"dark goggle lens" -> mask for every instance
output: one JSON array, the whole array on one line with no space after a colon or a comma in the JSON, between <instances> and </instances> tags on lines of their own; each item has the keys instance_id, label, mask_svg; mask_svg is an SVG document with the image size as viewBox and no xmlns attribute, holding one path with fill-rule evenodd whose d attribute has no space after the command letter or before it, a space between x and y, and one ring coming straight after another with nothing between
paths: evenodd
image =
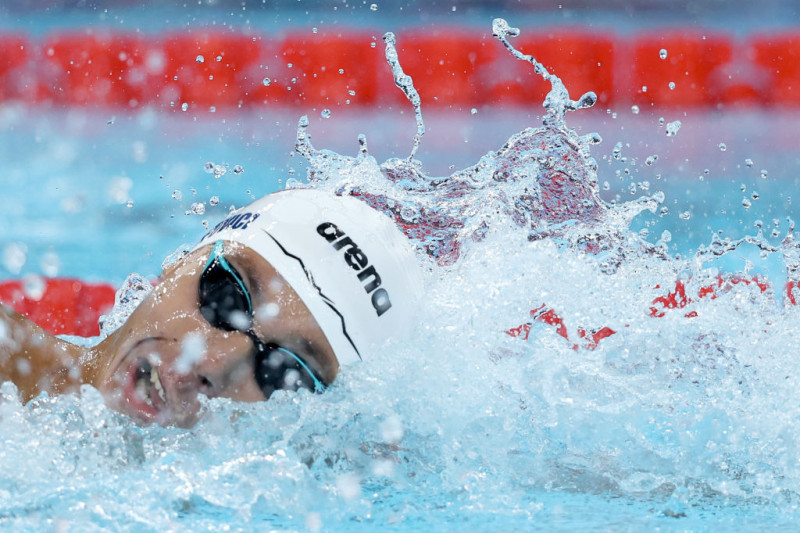
<instances>
[{"instance_id":1,"label":"dark goggle lens","mask_svg":"<svg viewBox=\"0 0 800 533\"><path fill-rule=\"evenodd\" d=\"M246 293L240 282L236 278L232 267L223 267L218 260L214 260L201 275L199 283L199 291L200 311L203 317L215 328L231 331L245 331L249 328L249 324L243 324L252 320L252 310Z\"/></svg>"},{"instance_id":2,"label":"dark goggle lens","mask_svg":"<svg viewBox=\"0 0 800 533\"><path fill-rule=\"evenodd\" d=\"M317 377L312 370L299 356L288 350L275 344L263 344L251 329L253 312L249 297L240 275L221 255L221 243L217 243L206 267L199 279L199 293L200 311L205 320L214 327L222 330L245 332L252 340L256 350L254 373L258 385L267 399L276 390L296 390L303 388L316 392L322 392L326 387Z\"/></svg>"},{"instance_id":3,"label":"dark goggle lens","mask_svg":"<svg viewBox=\"0 0 800 533\"><path fill-rule=\"evenodd\" d=\"M264 345L258 342L255 363L255 378L261 390L268 399L275 390L289 390L294 391L303 388L313 391L321 392L325 387L311 373L310 369L301 365L297 357L288 351L273 344Z\"/></svg>"}]
</instances>

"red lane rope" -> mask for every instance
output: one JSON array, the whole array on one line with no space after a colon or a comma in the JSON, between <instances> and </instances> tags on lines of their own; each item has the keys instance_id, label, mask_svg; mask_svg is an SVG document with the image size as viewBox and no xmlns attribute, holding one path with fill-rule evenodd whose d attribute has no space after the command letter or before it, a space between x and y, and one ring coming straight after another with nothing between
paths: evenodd
<instances>
[{"instance_id":1,"label":"red lane rope","mask_svg":"<svg viewBox=\"0 0 800 533\"><path fill-rule=\"evenodd\" d=\"M53 334L79 335L84 337L95 336L99 334L98 320L101 315L110 311L114 303L115 287L104 283L92 283L70 278L40 279L28 286L21 280L0 281L0 301L38 324L47 331Z\"/></svg>"},{"instance_id":2,"label":"red lane rope","mask_svg":"<svg viewBox=\"0 0 800 533\"><path fill-rule=\"evenodd\" d=\"M403 95L393 88L393 81L385 62L379 33L355 28L334 33L291 31L276 36L205 30L176 32L158 36L107 30L65 31L37 39L18 33L0 33L0 102L19 101L35 105L92 105L134 109L144 106L200 111L277 106L384 106L405 104ZM739 37L698 30L663 29L629 37L588 29L570 28L526 33L514 42L522 51L533 54L564 80L574 97L592 89L598 94L600 110L615 105L676 107L769 106L800 105L800 31ZM461 28L440 28L433 32L408 32L400 39L399 50L406 72L412 75L427 107L476 106L494 104L539 106L548 88L527 64L514 60L490 35Z\"/></svg>"}]
</instances>

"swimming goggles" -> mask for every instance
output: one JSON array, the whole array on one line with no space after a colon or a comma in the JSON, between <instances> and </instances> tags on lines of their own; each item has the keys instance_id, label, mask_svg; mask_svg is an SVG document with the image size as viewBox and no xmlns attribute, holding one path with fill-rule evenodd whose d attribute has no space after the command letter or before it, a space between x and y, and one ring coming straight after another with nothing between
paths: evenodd
<instances>
[{"instance_id":1,"label":"swimming goggles","mask_svg":"<svg viewBox=\"0 0 800 533\"><path fill-rule=\"evenodd\" d=\"M250 295L239 273L223 256L223 242L217 240L199 280L198 292L201 315L214 327L226 331L242 331L253 341L255 348L254 372L257 383L267 399L276 390L294 390L304 388L321 393L326 387L306 362L295 353L274 343L265 343L260 340L252 329L254 314Z\"/></svg>"}]
</instances>

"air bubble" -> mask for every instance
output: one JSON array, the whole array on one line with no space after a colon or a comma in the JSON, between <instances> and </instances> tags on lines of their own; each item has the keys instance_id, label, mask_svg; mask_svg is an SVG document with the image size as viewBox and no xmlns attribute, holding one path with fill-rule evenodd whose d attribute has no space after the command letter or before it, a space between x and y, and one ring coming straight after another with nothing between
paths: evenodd
<instances>
[{"instance_id":1,"label":"air bubble","mask_svg":"<svg viewBox=\"0 0 800 533\"><path fill-rule=\"evenodd\" d=\"M205 60L203 55L200 55L196 56L196 61L199 65L200 64L204 63Z\"/></svg>"},{"instance_id":2,"label":"air bubble","mask_svg":"<svg viewBox=\"0 0 800 533\"><path fill-rule=\"evenodd\" d=\"M232 170L233 173L238 175L244 172L244 168L240 165L238 165L238 164L234 166Z\"/></svg>"},{"instance_id":3,"label":"air bubble","mask_svg":"<svg viewBox=\"0 0 800 533\"><path fill-rule=\"evenodd\" d=\"M374 3L370 5L369 9L374 12L378 10L378 5Z\"/></svg>"},{"instance_id":4,"label":"air bubble","mask_svg":"<svg viewBox=\"0 0 800 533\"><path fill-rule=\"evenodd\" d=\"M205 162L204 168L205 172L209 173L213 173L214 171L215 164L212 162L207 162L206 164Z\"/></svg>"},{"instance_id":5,"label":"air bubble","mask_svg":"<svg viewBox=\"0 0 800 533\"><path fill-rule=\"evenodd\" d=\"M185 103L185 102L181 104L181 107L182 111L187 111L189 107L188 103Z\"/></svg>"},{"instance_id":6,"label":"air bubble","mask_svg":"<svg viewBox=\"0 0 800 533\"><path fill-rule=\"evenodd\" d=\"M262 81L263 86L270 86L271 84L271 80L269 77L265 77Z\"/></svg>"},{"instance_id":7,"label":"air bubble","mask_svg":"<svg viewBox=\"0 0 800 533\"><path fill-rule=\"evenodd\" d=\"M631 106L631 112L634 114L638 115L640 111L640 109L638 105L635 105Z\"/></svg>"},{"instance_id":8,"label":"air bubble","mask_svg":"<svg viewBox=\"0 0 800 533\"><path fill-rule=\"evenodd\" d=\"M670 90L674 90L676 86L675 82L669 82L669 86L668 84Z\"/></svg>"},{"instance_id":9,"label":"air bubble","mask_svg":"<svg viewBox=\"0 0 800 533\"><path fill-rule=\"evenodd\" d=\"M748 158L746 159L745 160L745 164L748 168L752 168L754 165L754 163L752 159Z\"/></svg>"},{"instance_id":10,"label":"air bubble","mask_svg":"<svg viewBox=\"0 0 800 533\"><path fill-rule=\"evenodd\" d=\"M330 109L326 109L323 109L320 114L322 118L324 118L326 119L331 117L331 113Z\"/></svg>"},{"instance_id":11,"label":"air bubble","mask_svg":"<svg viewBox=\"0 0 800 533\"><path fill-rule=\"evenodd\" d=\"M752 202L748 199L747 198L743 198L741 203L744 208L747 209L751 207L752 206Z\"/></svg>"},{"instance_id":12,"label":"air bubble","mask_svg":"<svg viewBox=\"0 0 800 533\"><path fill-rule=\"evenodd\" d=\"M763 179L766 179L768 175L768 171L764 169L762 169L760 173L760 177Z\"/></svg>"},{"instance_id":13,"label":"air bubble","mask_svg":"<svg viewBox=\"0 0 800 533\"><path fill-rule=\"evenodd\" d=\"M214 165L213 169L213 173L214 177L218 179L225 175L227 171L227 169L222 165Z\"/></svg>"},{"instance_id":14,"label":"air bubble","mask_svg":"<svg viewBox=\"0 0 800 533\"><path fill-rule=\"evenodd\" d=\"M667 58L668 54L667 50L662 48L659 52L659 55L660 59L664 60Z\"/></svg>"},{"instance_id":15,"label":"air bubble","mask_svg":"<svg viewBox=\"0 0 800 533\"><path fill-rule=\"evenodd\" d=\"M724 152L727 150L727 146L726 143L719 143L718 148L719 146L720 151Z\"/></svg>"},{"instance_id":16,"label":"air bubble","mask_svg":"<svg viewBox=\"0 0 800 533\"><path fill-rule=\"evenodd\" d=\"M691 218L691 214L689 211L685 211L681 213L680 212L679 218L683 220L690 220Z\"/></svg>"},{"instance_id":17,"label":"air bubble","mask_svg":"<svg viewBox=\"0 0 800 533\"><path fill-rule=\"evenodd\" d=\"M209 200L209 205L213 206L217 206L219 203L219 197L217 196L212 196Z\"/></svg>"},{"instance_id":18,"label":"air bubble","mask_svg":"<svg viewBox=\"0 0 800 533\"><path fill-rule=\"evenodd\" d=\"M172 198L178 201L181 201L182 199L182 193L180 190L176 189L177 190L174 190L172 194Z\"/></svg>"},{"instance_id":19,"label":"air bubble","mask_svg":"<svg viewBox=\"0 0 800 533\"><path fill-rule=\"evenodd\" d=\"M654 154L646 158L645 163L648 166L652 166L658 159L658 155Z\"/></svg>"}]
</instances>

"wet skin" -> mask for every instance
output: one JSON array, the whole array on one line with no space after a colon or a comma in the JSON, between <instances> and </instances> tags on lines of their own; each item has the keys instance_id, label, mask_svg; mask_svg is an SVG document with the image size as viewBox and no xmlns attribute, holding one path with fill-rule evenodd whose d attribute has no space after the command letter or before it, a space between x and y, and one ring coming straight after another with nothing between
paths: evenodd
<instances>
[{"instance_id":1,"label":"wet skin","mask_svg":"<svg viewBox=\"0 0 800 533\"><path fill-rule=\"evenodd\" d=\"M19 315L0 310L0 323L27 330L15 336L24 339L33 332L38 340L17 346L14 354L0 344L0 379L14 380L25 400L43 391L57 393L75 391L81 383L91 384L102 393L108 406L141 421L188 427L197 422L201 396L222 397L245 402L262 401L266 399L254 376L254 341L243 332L218 329L209 324L200 312L198 284L212 248L208 246L193 252L164 271L157 286L119 329L96 346L87 350L52 337ZM241 275L251 297L255 315L251 328L262 342L276 344L294 352L326 383L332 382L338 371L338 362L322 331L296 293L264 259L244 245L225 242L224 257ZM28 360L31 371L26 377L15 370L14 358ZM40 368L60 379L46 379Z\"/></svg>"}]
</instances>

